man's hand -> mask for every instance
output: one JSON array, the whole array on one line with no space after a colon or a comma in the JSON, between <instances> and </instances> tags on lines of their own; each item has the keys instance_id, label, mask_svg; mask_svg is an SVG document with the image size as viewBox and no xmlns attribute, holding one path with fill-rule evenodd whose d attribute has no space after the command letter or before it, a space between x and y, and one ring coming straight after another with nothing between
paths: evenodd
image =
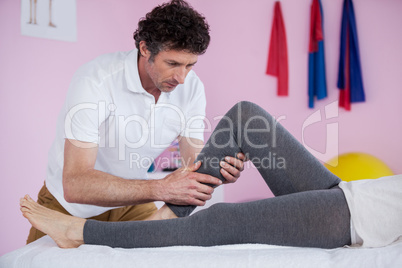
<instances>
[{"instance_id":1,"label":"man's hand","mask_svg":"<svg viewBox=\"0 0 402 268\"><path fill-rule=\"evenodd\" d=\"M211 199L213 191L213 187L204 184L210 184L218 186L222 184L221 180L212 176L194 172L201 166L201 162L199 161L189 166L178 169L161 180L163 189L162 190L162 201L178 205L189 205L204 206L207 200Z\"/></svg>"},{"instance_id":2,"label":"man's hand","mask_svg":"<svg viewBox=\"0 0 402 268\"><path fill-rule=\"evenodd\" d=\"M220 171L223 176L226 180L225 183L235 183L240 176L240 174L244 169L244 162L247 161L246 156L242 153L238 153L236 158L228 156L225 157L225 161L220 161L220 166L222 167Z\"/></svg>"}]
</instances>

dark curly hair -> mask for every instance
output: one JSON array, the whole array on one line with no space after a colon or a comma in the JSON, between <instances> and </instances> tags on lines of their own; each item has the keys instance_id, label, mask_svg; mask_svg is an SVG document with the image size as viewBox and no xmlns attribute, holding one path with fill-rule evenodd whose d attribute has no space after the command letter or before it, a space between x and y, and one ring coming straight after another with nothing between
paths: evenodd
<instances>
[{"instance_id":1,"label":"dark curly hair","mask_svg":"<svg viewBox=\"0 0 402 268\"><path fill-rule=\"evenodd\" d=\"M138 28L133 35L137 49L139 49L139 43L144 40L147 48L151 53L151 61L161 50L175 50L184 51L199 55L205 53L210 41L209 26L204 17L196 11L186 2L182 0L174 0L165 3L154 8L151 12L147 13L145 18L139 19Z\"/></svg>"}]
</instances>

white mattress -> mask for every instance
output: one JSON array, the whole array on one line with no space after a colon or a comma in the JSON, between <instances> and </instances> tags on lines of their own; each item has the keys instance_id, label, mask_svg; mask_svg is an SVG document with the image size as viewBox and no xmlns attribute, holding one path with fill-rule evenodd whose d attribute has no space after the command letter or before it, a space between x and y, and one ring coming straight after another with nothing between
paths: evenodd
<instances>
[{"instance_id":1,"label":"white mattress","mask_svg":"<svg viewBox=\"0 0 402 268\"><path fill-rule=\"evenodd\" d=\"M340 248L329 250L313 248L286 247L254 244L234 245L206 247L181 246L158 248L148 248L130 249L112 248L104 246L83 245L75 249L60 249L49 236L45 236L37 241L5 255L0 258L0 268L25 268L29 267L36 268L68 268L83 267L87 268L132 267L226 267L234 268L239 267L345 267L402 267L402 240L386 247L369 249L355 248Z\"/></svg>"}]
</instances>

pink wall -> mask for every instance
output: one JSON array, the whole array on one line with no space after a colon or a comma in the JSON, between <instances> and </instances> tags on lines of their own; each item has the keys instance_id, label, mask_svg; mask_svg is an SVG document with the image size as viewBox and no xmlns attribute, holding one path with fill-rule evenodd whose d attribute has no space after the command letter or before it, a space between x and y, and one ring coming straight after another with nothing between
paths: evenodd
<instances>
[{"instance_id":1,"label":"pink wall","mask_svg":"<svg viewBox=\"0 0 402 268\"><path fill-rule=\"evenodd\" d=\"M297 139L301 140L303 123L311 114L338 99L336 84L339 53L339 41L342 5L343 1L328 1L322 0L325 24L327 76L329 97L325 100L316 102L316 109L307 109L307 57L309 30L310 0L296 1L281 1L288 39L290 97L280 98L276 96L276 79L264 74L267 60L267 53L271 27L274 1L262 1L231 1L228 8L228 1L215 1L211 9L208 1L196 2L196 6L203 11L212 27L212 43L207 53L200 62L197 72L206 83L208 103L208 115L210 119L225 112L235 102L241 100L250 100L260 105L276 116L286 116L285 120L281 121ZM326 141L326 123L338 123L339 130L338 153L354 151L370 153L385 161L395 173L402 173L402 167L399 153L402 148L401 134L402 130L402 106L398 103L402 96L402 78L400 74L402 67L402 37L400 30L402 19L398 12L402 9L402 1L372 1L354 0L360 45L361 60L367 100L365 104L354 104L350 113L340 109L338 118L314 124L305 129L305 141L309 147L324 153ZM249 168L236 184L225 186L225 201L235 202L272 195L266 188L254 168Z\"/></svg>"},{"instance_id":2,"label":"pink wall","mask_svg":"<svg viewBox=\"0 0 402 268\"><path fill-rule=\"evenodd\" d=\"M78 42L72 43L20 36L20 1L5 0L0 2L0 61L3 67L0 76L0 106L2 131L0 140L2 171L0 205L3 212L0 231L1 242L0 255L23 246L30 226L20 215L18 203L20 197L27 193L35 197L42 184L46 173L47 153L54 136L56 118L63 101L71 76L80 65L103 53L128 50L133 47L132 34L139 19L156 4L164 1L146 0L91 1L87 0L77 1L78 23ZM236 1L224 0L189 0L195 7L206 16L211 26L212 42L207 54L201 57L195 69L206 85L208 104L208 118L216 125L215 117L222 114L239 100L250 100L269 110L274 116L287 116L282 122L300 141L303 122L314 112L338 98L336 87L340 19L342 0L323 2L325 17L326 53L329 94L328 99L318 102L315 110L307 109L307 59L309 8L311 0L281 1L288 39L290 67L290 97L280 99L275 95L276 79L264 75L273 10L273 0ZM402 37L400 33L402 1L354 0L359 34L363 73L368 103L354 105L351 112L340 111L338 117L329 121L339 123L339 152L358 151L370 153L382 159L397 173L402 173L399 154L402 150L401 98L402 71ZM225 199L229 202L271 196L251 166L244 173L238 183L225 187ZM312 149L325 152L325 121L305 129L305 140Z\"/></svg>"}]
</instances>

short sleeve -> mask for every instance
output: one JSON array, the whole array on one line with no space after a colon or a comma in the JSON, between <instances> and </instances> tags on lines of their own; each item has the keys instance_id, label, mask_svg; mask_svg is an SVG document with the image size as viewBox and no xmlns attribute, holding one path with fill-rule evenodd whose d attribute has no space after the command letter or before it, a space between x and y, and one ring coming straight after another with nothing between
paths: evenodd
<instances>
[{"instance_id":1,"label":"short sleeve","mask_svg":"<svg viewBox=\"0 0 402 268\"><path fill-rule=\"evenodd\" d=\"M102 84L94 81L86 77L74 77L70 85L64 108L67 110L65 112L66 116L64 122L64 128L65 138L86 142L97 143L98 145L100 140L99 135L99 128L109 115L111 113L107 108L111 102L109 97L103 92Z\"/></svg>"}]
</instances>

